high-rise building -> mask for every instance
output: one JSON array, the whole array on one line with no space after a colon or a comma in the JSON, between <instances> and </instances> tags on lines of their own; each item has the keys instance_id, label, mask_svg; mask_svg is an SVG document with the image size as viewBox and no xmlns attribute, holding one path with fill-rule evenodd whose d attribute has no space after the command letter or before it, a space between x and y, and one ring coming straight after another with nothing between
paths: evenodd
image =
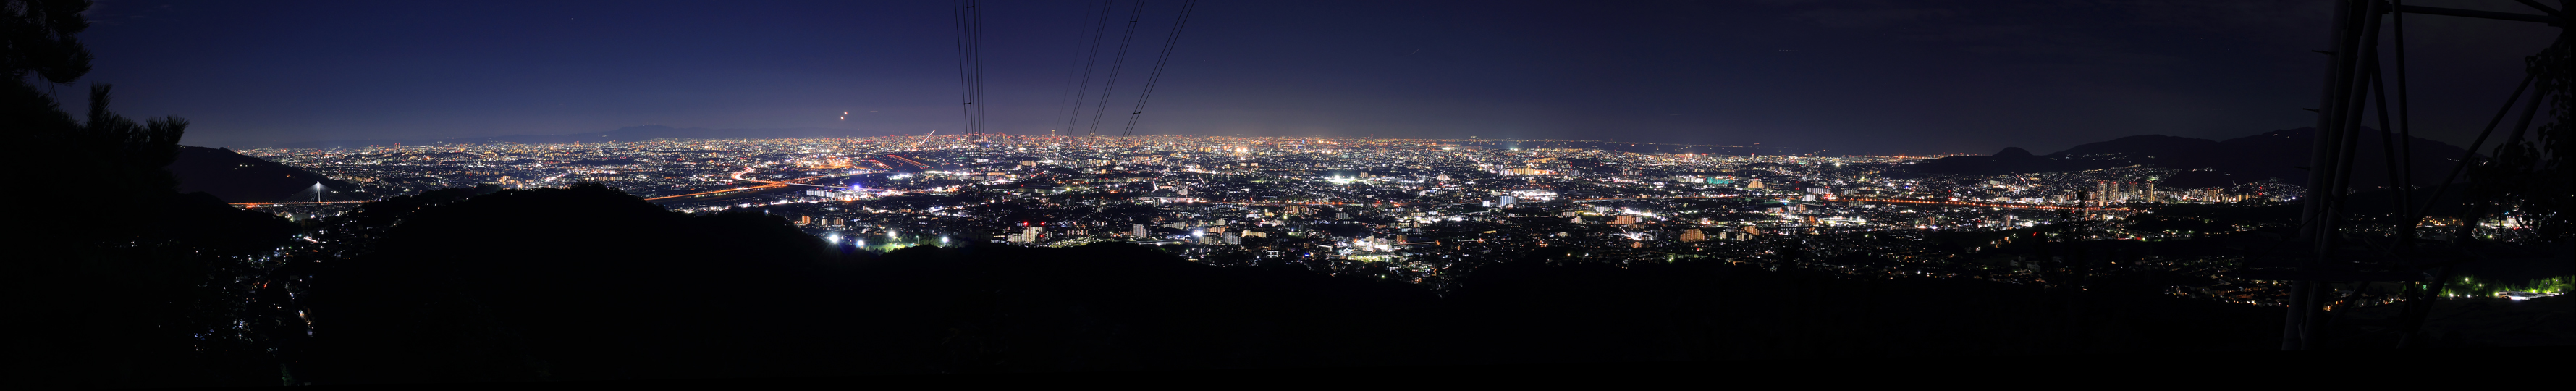
<instances>
[{"instance_id":1,"label":"high-rise building","mask_svg":"<svg viewBox=\"0 0 2576 391\"><path fill-rule=\"evenodd\" d=\"M1679 236L1679 240L1683 242L1696 242L1705 241L1706 239L1703 233L1700 229L1684 229Z\"/></svg>"},{"instance_id":2,"label":"high-rise building","mask_svg":"<svg viewBox=\"0 0 2576 391\"><path fill-rule=\"evenodd\" d=\"M2111 201L2115 193L2113 185L2110 182L2105 181L2098 182L2092 195L2091 206L2107 206Z\"/></svg>"},{"instance_id":3,"label":"high-rise building","mask_svg":"<svg viewBox=\"0 0 2576 391\"><path fill-rule=\"evenodd\" d=\"M1506 195L1507 196L1501 196L1496 203L1496 207L1507 207L1515 204L1517 200L1515 197Z\"/></svg>"}]
</instances>

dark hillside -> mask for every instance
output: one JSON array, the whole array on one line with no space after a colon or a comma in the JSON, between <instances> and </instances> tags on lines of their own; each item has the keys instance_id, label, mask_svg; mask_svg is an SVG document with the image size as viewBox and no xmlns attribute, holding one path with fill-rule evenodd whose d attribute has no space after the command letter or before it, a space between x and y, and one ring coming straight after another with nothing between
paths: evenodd
<instances>
[{"instance_id":1,"label":"dark hillside","mask_svg":"<svg viewBox=\"0 0 2576 391\"><path fill-rule=\"evenodd\" d=\"M263 202L311 200L310 187L317 182L337 191L349 191L358 189L356 185L285 165L239 154L227 149L181 146L176 159L167 168L178 178L180 193L206 192L227 202ZM327 194L325 199L334 201L349 200L349 196L342 195L335 199Z\"/></svg>"},{"instance_id":2,"label":"dark hillside","mask_svg":"<svg viewBox=\"0 0 2576 391\"><path fill-rule=\"evenodd\" d=\"M1128 244L1063 249L918 247L878 256L834 248L774 217L751 213L694 216L674 213L613 190L586 185L571 189L504 191L369 221L397 226L355 232L383 232L377 246L319 273L313 308L317 321L335 325L316 341L314 379L342 383L534 379L613 379L851 374L1227 368L1423 363L1418 320L1435 298L1416 286L1365 278L1320 276L1303 270L1219 269Z\"/></svg>"},{"instance_id":3,"label":"dark hillside","mask_svg":"<svg viewBox=\"0 0 2576 391\"><path fill-rule=\"evenodd\" d=\"M1211 369L1712 359L1837 358L2265 349L2277 331L2277 311L2158 296L2155 282L2106 283L2077 292L1973 281L1852 279L1830 274L1701 263L1625 265L1520 260L1467 272L1462 288L1444 299L1419 286L1363 275L1326 276L1298 268L1222 268L1182 260L1157 248L1118 243L1053 249L1003 246L916 247L879 255L828 244L758 212L698 216L669 212L613 189L584 185L569 189L462 191L362 208L344 240L375 243L318 271L311 302L317 329L307 377L326 383L614 379L924 373Z\"/></svg>"},{"instance_id":4,"label":"dark hillside","mask_svg":"<svg viewBox=\"0 0 2576 391\"><path fill-rule=\"evenodd\" d=\"M2079 145L2050 155L2053 156L2120 155L2127 156L2181 158L2193 157L2195 154L2175 152L2216 150L2220 143L2212 140L2185 137L2158 135L2140 135L2119 138L2113 140Z\"/></svg>"},{"instance_id":5,"label":"dark hillside","mask_svg":"<svg viewBox=\"0 0 2576 391\"><path fill-rule=\"evenodd\" d=\"M669 211L620 192L596 186L500 192L423 208L384 231L372 250L334 263L317 278L313 302L315 321L338 325L321 337L317 378L380 381L587 379L752 375L766 361L714 359L794 352L804 343L776 338L809 334L783 331L817 324L804 319L823 310L799 305L815 304L813 274L826 253L821 240L799 233L779 218L755 214L687 215Z\"/></svg>"},{"instance_id":6,"label":"dark hillside","mask_svg":"<svg viewBox=\"0 0 2576 391\"><path fill-rule=\"evenodd\" d=\"M1490 363L1847 358L2120 353L2171 351L2249 351L2275 347L2279 324L2276 310L2193 301L2156 294L2153 282L2106 282L2089 291L2067 292L1981 281L1914 279L1884 280L1856 279L1821 272L1773 271L1714 263L1615 265L1594 263L1553 266L1533 261L1480 270L1447 303L1459 325L1461 362Z\"/></svg>"}]
</instances>

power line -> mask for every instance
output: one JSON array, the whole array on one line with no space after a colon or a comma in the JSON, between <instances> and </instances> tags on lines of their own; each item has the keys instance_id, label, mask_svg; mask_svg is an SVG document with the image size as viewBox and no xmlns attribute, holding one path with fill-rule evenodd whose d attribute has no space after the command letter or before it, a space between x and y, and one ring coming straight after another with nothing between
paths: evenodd
<instances>
[{"instance_id":1,"label":"power line","mask_svg":"<svg viewBox=\"0 0 2576 391\"><path fill-rule=\"evenodd\" d=\"M1100 63L1100 39L1107 39L1110 32L1110 8L1113 8L1113 0L1100 0L1100 21L1092 24L1092 48L1087 53L1087 57L1082 57L1082 80L1074 91L1074 105L1070 108L1066 108L1066 116L1064 116L1064 131L1070 135L1074 129L1074 124L1082 120L1082 98L1090 98L1092 83L1092 67Z\"/></svg>"},{"instance_id":2,"label":"power line","mask_svg":"<svg viewBox=\"0 0 2576 391\"><path fill-rule=\"evenodd\" d=\"M963 101L961 112L963 122L970 139L981 134L983 111L977 104L983 99L982 66L980 52L980 21L979 0L952 0L956 42L958 49L958 67L960 75L960 94Z\"/></svg>"},{"instance_id":3,"label":"power line","mask_svg":"<svg viewBox=\"0 0 2576 391\"><path fill-rule=\"evenodd\" d=\"M1163 46L1146 84L1139 96L1136 106L1126 127L1122 133L1122 137L1132 134L1144 108L1161 76L1191 13L1194 9L1197 0L1187 0L1178 15L1172 30Z\"/></svg>"},{"instance_id":4,"label":"power line","mask_svg":"<svg viewBox=\"0 0 2576 391\"><path fill-rule=\"evenodd\" d=\"M1117 53L1113 58L1113 65L1104 86L1100 102L1095 111L1094 120L1086 133L1096 135L1100 120L1104 113L1108 97L1114 89L1115 84L1123 68L1123 60L1132 42L1136 26L1146 2L1140 0L1133 9L1123 36L1121 45Z\"/></svg>"},{"instance_id":5,"label":"power line","mask_svg":"<svg viewBox=\"0 0 2576 391\"><path fill-rule=\"evenodd\" d=\"M980 4L980 0L968 0L970 11L969 16L971 37L973 38L975 82L974 91L975 102L985 102L984 64L981 57L981 33ZM989 105L974 105L975 114L974 133L970 138L981 140L984 136L984 108Z\"/></svg>"},{"instance_id":6,"label":"power line","mask_svg":"<svg viewBox=\"0 0 2576 391\"><path fill-rule=\"evenodd\" d=\"M2394 87L2397 94L2396 118L2395 128L2391 127L2391 113L2387 97L2390 87L2385 79L2385 71L2379 67L2380 58L2376 56L2369 58L2373 71L2371 75L2375 90L2381 137L2383 144L2383 158L2389 189L2393 190L2391 199L2393 210L2404 211L2411 207L2412 187L2411 136L2408 129L2404 39L2403 12L2389 12L2389 23L2394 30L2390 40L2395 49L2394 58L2397 83ZM2413 237L2409 231L2400 235L2400 242L2411 242ZM2402 1L2391 1L2390 6L2402 5Z\"/></svg>"},{"instance_id":7,"label":"power line","mask_svg":"<svg viewBox=\"0 0 2576 391\"><path fill-rule=\"evenodd\" d=\"M1082 63L1079 82L1067 87L1071 94L1065 98L1073 103L1064 110L1068 117L1067 124L1062 129L1068 133L1078 124L1079 108L1085 103L1084 99L1088 95L1087 87L1095 66L1101 43L1105 37L1106 25L1110 17L1114 0L1104 0L1100 6L1100 13L1095 22L1094 34L1091 36L1089 50L1085 51L1086 57ZM1073 82L1071 72L1069 68L1068 82Z\"/></svg>"}]
</instances>

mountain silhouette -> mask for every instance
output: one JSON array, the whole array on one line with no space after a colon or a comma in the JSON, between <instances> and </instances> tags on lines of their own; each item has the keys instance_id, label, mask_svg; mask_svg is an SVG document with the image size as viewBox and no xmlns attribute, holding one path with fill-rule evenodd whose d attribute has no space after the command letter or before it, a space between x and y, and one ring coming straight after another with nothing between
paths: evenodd
<instances>
[{"instance_id":1,"label":"mountain silhouette","mask_svg":"<svg viewBox=\"0 0 2576 391\"><path fill-rule=\"evenodd\" d=\"M236 153L230 149L182 146L175 160L167 167L178 180L180 193L204 192L228 202L265 202L311 200L310 186L318 182L334 191L356 191L359 186L294 167Z\"/></svg>"},{"instance_id":2,"label":"mountain silhouette","mask_svg":"<svg viewBox=\"0 0 2576 391\"><path fill-rule=\"evenodd\" d=\"M2186 188L2223 186L2276 179L2297 184L2307 178L2313 128L2295 128L2220 141L2164 135L2141 135L2079 145L2054 153L2038 156L2018 147L2008 148L1991 156L1955 156L1912 165L1906 169L1920 175L1992 175L2076 171L2140 165L2191 170L2163 180L2168 187ZM2420 185L2439 183L2464 150L2457 146L2418 137L2410 140L2413 183ZM2364 128L2356 146L2351 177L2356 189L2387 187L2387 164L2377 130Z\"/></svg>"},{"instance_id":3,"label":"mountain silhouette","mask_svg":"<svg viewBox=\"0 0 2576 391\"><path fill-rule=\"evenodd\" d=\"M281 148L319 148L409 145L437 145L510 143L529 144L587 142L633 142L657 139L750 139L860 137L877 136L882 134L851 129L810 128L738 129L676 128L658 125L626 127L609 131L558 135L517 135L461 138L400 140L390 139L291 142L271 144Z\"/></svg>"}]
</instances>

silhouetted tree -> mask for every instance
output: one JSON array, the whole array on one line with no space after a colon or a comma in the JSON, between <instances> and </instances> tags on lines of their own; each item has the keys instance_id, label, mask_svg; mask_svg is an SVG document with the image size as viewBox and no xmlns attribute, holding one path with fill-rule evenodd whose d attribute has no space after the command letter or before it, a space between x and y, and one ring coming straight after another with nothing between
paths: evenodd
<instances>
[{"instance_id":1,"label":"silhouetted tree","mask_svg":"<svg viewBox=\"0 0 2576 391\"><path fill-rule=\"evenodd\" d=\"M88 1L0 0L0 72L11 77L0 89L0 142L11 147L0 163L18 170L0 194L12 208L14 233L0 237L0 247L14 251L0 263L8 299L0 310L26 328L8 334L0 384L42 387L276 384L277 369L248 327L238 310L251 295L241 282L257 273L243 263L279 247L295 227L276 217L234 208L201 193L177 195L173 177L164 169L174 158L187 121L169 117L137 122L109 111L111 88L103 83L90 88L88 114L79 118L61 108L52 86L72 83L87 73L91 56L75 35L86 29Z\"/></svg>"},{"instance_id":2,"label":"silhouetted tree","mask_svg":"<svg viewBox=\"0 0 2576 391\"><path fill-rule=\"evenodd\" d=\"M2540 239L2558 241L2576 238L2576 192L2576 183L2566 179L2576 176L2576 166L2570 166L2569 155L2576 154L2576 47L2568 38L2576 38L2576 32L2561 31L2562 37L2555 44L2526 59L2526 71L2535 76L2536 99L2546 99L2549 114L2530 139L2523 138L2521 129L2516 129L2503 138L2491 153L2492 158L2470 170L2471 185L2465 195L2471 211L2467 219L2481 219L2507 208L2518 209Z\"/></svg>"}]
</instances>

